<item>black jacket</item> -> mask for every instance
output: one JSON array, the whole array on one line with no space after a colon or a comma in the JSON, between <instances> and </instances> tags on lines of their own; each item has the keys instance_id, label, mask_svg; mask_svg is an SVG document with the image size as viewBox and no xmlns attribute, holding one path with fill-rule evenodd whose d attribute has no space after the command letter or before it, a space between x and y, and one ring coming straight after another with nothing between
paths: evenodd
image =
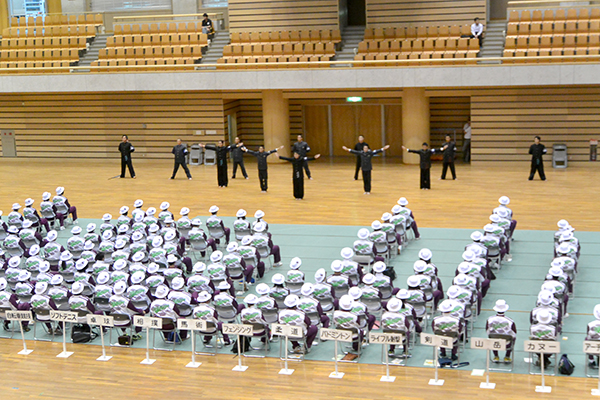
<instances>
[{"instance_id":1,"label":"black jacket","mask_svg":"<svg viewBox=\"0 0 600 400\"><path fill-rule=\"evenodd\" d=\"M267 161L267 157L272 154L276 152L276 150L266 151L262 152L262 153L257 151L247 150L248 153L256 157L257 158L258 166L258 170L267 170L268 168Z\"/></svg>"},{"instance_id":2,"label":"black jacket","mask_svg":"<svg viewBox=\"0 0 600 400\"><path fill-rule=\"evenodd\" d=\"M384 150L381 149L377 150L368 150L367 152L354 150L350 150L351 153L355 154L359 157L361 158L361 170L364 171L371 171L372 169L372 164L371 160L373 156L379 153L384 152L382 151Z\"/></svg>"},{"instance_id":3,"label":"black jacket","mask_svg":"<svg viewBox=\"0 0 600 400\"><path fill-rule=\"evenodd\" d=\"M409 148L408 152L419 154L420 158L420 168L423 169L427 169L431 168L431 155L435 153L436 149L420 150L410 150Z\"/></svg>"},{"instance_id":4,"label":"black jacket","mask_svg":"<svg viewBox=\"0 0 600 400\"><path fill-rule=\"evenodd\" d=\"M540 143L541 144L532 144L530 147L529 152L532 156L532 160L542 160L542 157L547 151L544 145Z\"/></svg>"},{"instance_id":5,"label":"black jacket","mask_svg":"<svg viewBox=\"0 0 600 400\"><path fill-rule=\"evenodd\" d=\"M292 152L298 153L299 154L301 158L306 156L306 155L310 150L310 148L306 142L302 141L303 142L295 142L292 147Z\"/></svg>"},{"instance_id":6,"label":"black jacket","mask_svg":"<svg viewBox=\"0 0 600 400\"><path fill-rule=\"evenodd\" d=\"M121 154L121 156L126 158L130 156L135 150L134 146L129 142L121 142L118 147Z\"/></svg>"},{"instance_id":7,"label":"black jacket","mask_svg":"<svg viewBox=\"0 0 600 400\"><path fill-rule=\"evenodd\" d=\"M205 148L211 150L215 151L216 153L217 166L222 166L227 164L227 155L231 148L231 146L223 146L219 147L212 145L206 145Z\"/></svg>"},{"instance_id":8,"label":"black jacket","mask_svg":"<svg viewBox=\"0 0 600 400\"><path fill-rule=\"evenodd\" d=\"M174 146L172 150L172 152L175 156L175 160L181 163L185 163L186 161L186 154L188 153L187 146L184 144L179 144L175 146Z\"/></svg>"},{"instance_id":9,"label":"black jacket","mask_svg":"<svg viewBox=\"0 0 600 400\"><path fill-rule=\"evenodd\" d=\"M440 149L443 153L443 162L454 162L455 153L457 149L456 148L455 142L452 141L444 143Z\"/></svg>"},{"instance_id":10,"label":"black jacket","mask_svg":"<svg viewBox=\"0 0 600 400\"><path fill-rule=\"evenodd\" d=\"M232 159L235 161L239 162L243 161L243 153L242 146L232 145L231 144L230 149L232 155Z\"/></svg>"}]
</instances>

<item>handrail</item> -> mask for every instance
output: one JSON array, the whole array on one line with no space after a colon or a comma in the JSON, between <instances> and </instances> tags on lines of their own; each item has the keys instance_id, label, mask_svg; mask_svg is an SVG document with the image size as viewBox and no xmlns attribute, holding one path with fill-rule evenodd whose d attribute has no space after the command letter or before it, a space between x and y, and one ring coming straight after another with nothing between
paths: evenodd
<instances>
[{"instance_id":1,"label":"handrail","mask_svg":"<svg viewBox=\"0 0 600 400\"><path fill-rule=\"evenodd\" d=\"M580 5L576 4L566 5L564 4L564 0L516 0L507 2L507 9L517 9L528 8L532 5L537 6L545 4L551 4L543 7L546 8L561 8L565 9L580 8L593 8L600 7L600 1L589 1L589 4Z\"/></svg>"},{"instance_id":2,"label":"handrail","mask_svg":"<svg viewBox=\"0 0 600 400\"><path fill-rule=\"evenodd\" d=\"M204 13L194 13L192 14L167 14L155 15L151 14L147 15L129 16L116 16L112 19L117 23L123 21L128 21L137 19L141 19L168 18L193 17L202 17ZM223 16L224 12L214 12L210 13L206 13L207 15L212 16Z\"/></svg>"},{"instance_id":3,"label":"handrail","mask_svg":"<svg viewBox=\"0 0 600 400\"><path fill-rule=\"evenodd\" d=\"M89 66L52 67L28 68L0 68L0 75L7 71L31 71L31 75L42 74L38 71L56 71L75 72L97 71L101 69L112 69L117 70L132 69L150 73L163 72L174 72L168 71L149 70L149 67L176 69L189 69L183 72L213 72L221 70L253 70L257 68L248 68L248 66L259 67L265 67L270 70L277 70L281 68L273 68L273 63L231 64L179 64L150 66L146 65L139 65ZM277 66L298 67L294 69L317 69L316 64L321 68L335 66L342 68L360 66L382 65L395 63L410 64L399 66L390 65L389 68L434 67L440 67L432 64L443 64L444 67L461 68L467 66L463 64L444 64L450 59L407 59L405 60L360 60L305 62L278 62ZM581 64L575 61L558 64L551 61L566 59L585 59L600 63L600 55L568 55L566 56L537 56L515 57L496 57L468 59L459 60L494 61L531 61L523 63L491 64L470 64L471 67L485 68L510 65L541 65L532 61L546 61L545 65ZM195 71L188 71L191 66L195 67ZM139 72L137 71L122 71L126 72Z\"/></svg>"}]
</instances>

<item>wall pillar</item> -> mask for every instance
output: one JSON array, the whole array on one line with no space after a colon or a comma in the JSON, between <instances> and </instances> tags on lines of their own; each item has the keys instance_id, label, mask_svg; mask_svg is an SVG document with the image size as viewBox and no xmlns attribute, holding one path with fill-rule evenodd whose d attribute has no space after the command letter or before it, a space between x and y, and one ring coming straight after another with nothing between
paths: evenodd
<instances>
[{"instance_id":1,"label":"wall pillar","mask_svg":"<svg viewBox=\"0 0 600 400\"><path fill-rule=\"evenodd\" d=\"M404 88L402 100L402 142L404 146L410 149L421 149L422 143L430 141L430 117L429 98L425 96L425 88ZM403 162L406 164L419 164L419 156L415 154L403 152Z\"/></svg>"},{"instance_id":2,"label":"wall pillar","mask_svg":"<svg viewBox=\"0 0 600 400\"><path fill-rule=\"evenodd\" d=\"M264 142L265 150L269 151L283 145L284 147L280 152L281 155L290 157L290 134L289 111L289 103L288 99L284 98L282 90L263 90L262 95L263 128L264 134ZM278 162L277 157L271 156L267 159L270 162Z\"/></svg>"}]
</instances>

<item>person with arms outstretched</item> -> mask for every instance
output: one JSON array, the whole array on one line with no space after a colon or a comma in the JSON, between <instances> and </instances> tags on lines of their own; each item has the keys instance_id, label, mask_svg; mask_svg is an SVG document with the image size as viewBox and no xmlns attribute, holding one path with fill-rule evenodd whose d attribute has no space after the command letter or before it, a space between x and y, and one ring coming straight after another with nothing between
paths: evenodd
<instances>
[{"instance_id":1,"label":"person with arms outstretched","mask_svg":"<svg viewBox=\"0 0 600 400\"><path fill-rule=\"evenodd\" d=\"M249 150L243 146L243 151L248 153L256 157L258 164L258 173L260 184L261 189L263 193L266 193L268 188L268 170L267 157L272 154L283 148L283 145L278 148L270 151L265 151L264 146L260 146L257 152L255 151Z\"/></svg>"},{"instance_id":2,"label":"person with arms outstretched","mask_svg":"<svg viewBox=\"0 0 600 400\"><path fill-rule=\"evenodd\" d=\"M402 149L412 153L418 154L420 157L420 188L423 190L430 190L430 179L431 157L436 151L435 149L430 149L428 143L424 142L421 150L411 150L402 145Z\"/></svg>"},{"instance_id":3,"label":"person with arms outstretched","mask_svg":"<svg viewBox=\"0 0 600 400\"><path fill-rule=\"evenodd\" d=\"M127 135L122 135L122 141L119 145L119 150L121 154L121 173L120 178L125 178L125 173L126 165L129 170L130 175L132 179L136 178L135 172L132 164L131 155L135 150L134 146L130 143Z\"/></svg>"},{"instance_id":4,"label":"person with arms outstretched","mask_svg":"<svg viewBox=\"0 0 600 400\"><path fill-rule=\"evenodd\" d=\"M217 146L211 145L200 144L200 146L205 148L216 152L216 157L218 177L218 185L223 188L227 187L228 183L227 166L227 153L231 150L232 146L225 146L223 140L219 140Z\"/></svg>"},{"instance_id":5,"label":"person with arms outstretched","mask_svg":"<svg viewBox=\"0 0 600 400\"><path fill-rule=\"evenodd\" d=\"M361 152L362 151L364 146L369 146L364 140L364 136L359 134L358 141L354 146L354 150ZM356 155L356 166L355 171L354 180L358 180L358 175L362 165L362 159L360 155Z\"/></svg>"},{"instance_id":6,"label":"person with arms outstretched","mask_svg":"<svg viewBox=\"0 0 600 400\"><path fill-rule=\"evenodd\" d=\"M308 152L311 150L309 146L303 139L303 135L297 135L297 142L293 144L292 149L292 153L298 153L301 159L302 158L306 157ZM308 178L308 179L312 179L310 171L306 161L303 166L304 169Z\"/></svg>"},{"instance_id":7,"label":"person with arms outstretched","mask_svg":"<svg viewBox=\"0 0 600 400\"><path fill-rule=\"evenodd\" d=\"M245 168L244 164L243 157L244 146L239 137L236 137L234 145L230 146L231 150L232 157L233 163L233 168L232 179L235 179L238 166L239 166L243 175L245 179L248 179L248 175Z\"/></svg>"},{"instance_id":8,"label":"person with arms outstretched","mask_svg":"<svg viewBox=\"0 0 600 400\"><path fill-rule=\"evenodd\" d=\"M529 180L533 180L534 176L537 171L542 181L546 180L543 163L543 154L547 154L547 150L543 144L541 144L541 140L540 136L534 136L534 143L530 147L529 152L532 156L531 165Z\"/></svg>"},{"instance_id":9,"label":"person with arms outstretched","mask_svg":"<svg viewBox=\"0 0 600 400\"><path fill-rule=\"evenodd\" d=\"M448 133L445 137L445 142L440 150L443 154L443 167L442 174L440 179L445 181L447 171L449 166L454 181L456 178L455 168L454 161L456 149L456 144Z\"/></svg>"},{"instance_id":10,"label":"person with arms outstretched","mask_svg":"<svg viewBox=\"0 0 600 400\"><path fill-rule=\"evenodd\" d=\"M350 149L345 146L342 147L344 150L356 155L361 158L361 166L363 179L364 189L364 194L369 196L371 189L371 185L372 157L379 153L381 153L386 150L391 146L387 145L380 149L376 150L370 150L368 145L364 144L362 149L359 151L352 149Z\"/></svg>"},{"instance_id":11,"label":"person with arms outstretched","mask_svg":"<svg viewBox=\"0 0 600 400\"><path fill-rule=\"evenodd\" d=\"M318 154L313 157L301 157L299 153L295 152L294 151L293 158L288 157L284 157L278 154L279 159L291 162L293 166L293 178L294 198L297 200L302 200L304 196L304 179L303 168L308 161L312 161L317 159L321 156ZM300 134L298 138L301 138Z\"/></svg>"}]
</instances>

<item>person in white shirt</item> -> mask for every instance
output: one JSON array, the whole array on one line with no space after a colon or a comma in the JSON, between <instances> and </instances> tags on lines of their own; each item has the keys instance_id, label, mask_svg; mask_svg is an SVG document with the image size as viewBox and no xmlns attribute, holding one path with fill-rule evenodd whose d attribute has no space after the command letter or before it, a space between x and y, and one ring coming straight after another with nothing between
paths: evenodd
<instances>
[{"instance_id":1,"label":"person in white shirt","mask_svg":"<svg viewBox=\"0 0 600 400\"><path fill-rule=\"evenodd\" d=\"M483 29L484 29L483 25L479 23L479 18L474 18L474 22L471 26L471 38L477 38L479 41L479 45L481 48L482 44L483 34Z\"/></svg>"},{"instance_id":2,"label":"person in white shirt","mask_svg":"<svg viewBox=\"0 0 600 400\"><path fill-rule=\"evenodd\" d=\"M463 140L463 145L462 149L463 157L464 162L470 162L471 154L471 121L467 121L464 126L463 129L464 133Z\"/></svg>"}]
</instances>

